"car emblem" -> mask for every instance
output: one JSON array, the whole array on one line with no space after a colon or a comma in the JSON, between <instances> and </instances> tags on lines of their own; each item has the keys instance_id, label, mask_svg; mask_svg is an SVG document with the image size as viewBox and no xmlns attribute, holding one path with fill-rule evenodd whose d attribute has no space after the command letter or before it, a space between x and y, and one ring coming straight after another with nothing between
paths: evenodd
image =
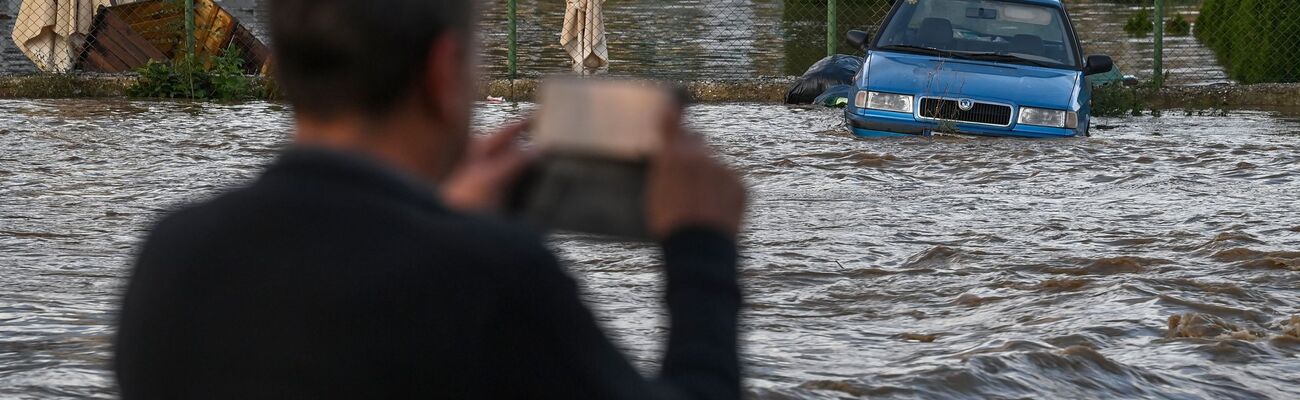
<instances>
[{"instance_id":1,"label":"car emblem","mask_svg":"<svg viewBox=\"0 0 1300 400\"><path fill-rule=\"evenodd\" d=\"M969 111L973 109L974 105L974 101L970 99L962 99L958 101L959 108L963 111Z\"/></svg>"}]
</instances>

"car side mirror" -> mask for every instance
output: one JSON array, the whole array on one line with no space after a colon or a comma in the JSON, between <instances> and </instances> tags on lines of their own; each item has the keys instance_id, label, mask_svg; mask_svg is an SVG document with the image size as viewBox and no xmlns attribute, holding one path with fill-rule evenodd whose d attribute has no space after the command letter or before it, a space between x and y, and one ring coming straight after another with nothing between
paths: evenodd
<instances>
[{"instance_id":1,"label":"car side mirror","mask_svg":"<svg viewBox=\"0 0 1300 400\"><path fill-rule=\"evenodd\" d=\"M864 31L858 30L851 30L846 33L846 40L856 48L864 51L867 49L870 38L870 34Z\"/></svg>"},{"instance_id":2,"label":"car side mirror","mask_svg":"<svg viewBox=\"0 0 1300 400\"><path fill-rule=\"evenodd\" d=\"M1086 58L1086 62L1083 71L1085 76L1086 76L1110 72L1114 69L1113 61L1109 56L1103 55L1091 55Z\"/></svg>"}]
</instances>

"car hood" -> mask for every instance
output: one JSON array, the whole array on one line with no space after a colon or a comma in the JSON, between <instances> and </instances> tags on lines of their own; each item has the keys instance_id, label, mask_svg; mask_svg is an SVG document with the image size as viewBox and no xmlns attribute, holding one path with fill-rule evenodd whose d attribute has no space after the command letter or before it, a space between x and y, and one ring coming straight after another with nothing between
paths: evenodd
<instances>
[{"instance_id":1,"label":"car hood","mask_svg":"<svg viewBox=\"0 0 1300 400\"><path fill-rule=\"evenodd\" d=\"M945 58L931 56L881 52L875 52L869 58L867 64L867 87L871 90L928 96L969 98L979 101L990 101L1029 106L1062 109L1070 109L1080 78L1079 71Z\"/></svg>"}]
</instances>

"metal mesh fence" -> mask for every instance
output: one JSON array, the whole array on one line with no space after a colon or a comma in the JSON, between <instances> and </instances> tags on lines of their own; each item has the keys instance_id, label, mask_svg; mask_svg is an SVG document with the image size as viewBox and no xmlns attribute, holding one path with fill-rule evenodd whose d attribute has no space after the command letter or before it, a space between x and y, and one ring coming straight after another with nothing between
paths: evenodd
<instances>
[{"instance_id":1,"label":"metal mesh fence","mask_svg":"<svg viewBox=\"0 0 1300 400\"><path fill-rule=\"evenodd\" d=\"M1231 82L1228 75L1213 51L1193 35L1199 23L1203 3L1211 3L1216 0L1141 0L1119 1L1072 0L1067 2L1085 50L1091 54L1107 54L1112 56L1122 73L1136 76L1145 81L1160 79L1171 85L1199 85Z\"/></svg>"},{"instance_id":2,"label":"metal mesh fence","mask_svg":"<svg viewBox=\"0 0 1300 400\"><path fill-rule=\"evenodd\" d=\"M1269 82L1300 82L1300 2L1293 0L1205 0L1193 28L1193 36L1207 47L1212 50L1230 78L1243 83ZM1181 53L1175 52L1170 55L1177 58Z\"/></svg>"},{"instance_id":3,"label":"metal mesh fence","mask_svg":"<svg viewBox=\"0 0 1300 400\"><path fill-rule=\"evenodd\" d=\"M835 13L829 13L827 0L610 0L604 4L605 27L609 44L610 65L607 73L686 79L720 79L799 75L810 65L827 54L827 26L830 14L835 16L837 51L851 53L840 37L849 29L870 28L877 25L892 5L890 0L835 0ZM535 76L569 71L571 62L559 43L567 5L563 0L517 0L518 76ZM482 3L485 71L492 77L508 76L508 0L490 0Z\"/></svg>"},{"instance_id":4,"label":"metal mesh fence","mask_svg":"<svg viewBox=\"0 0 1300 400\"><path fill-rule=\"evenodd\" d=\"M609 73L689 79L718 79L800 75L806 67L827 54L827 39L833 37L835 52L853 54L841 37L848 29L876 30L894 2L890 0L723 0L719 1L665 0L608 0L604 9L610 52ZM1111 54L1122 74L1175 85L1197 85L1236 82L1300 82L1296 66L1300 66L1300 2L1289 0L1065 0L1086 54ZM518 0L518 76L527 77L568 71L571 64L558 42L566 6L564 1ZM490 77L509 77L507 0L492 0L484 3L485 69Z\"/></svg>"},{"instance_id":5,"label":"metal mesh fence","mask_svg":"<svg viewBox=\"0 0 1300 400\"><path fill-rule=\"evenodd\" d=\"M1102 1L1074 0L1069 1L1086 48L1091 52L1112 54L1124 72L1173 85L1199 85L1225 83L1300 82L1300 2L1293 0L1158 0Z\"/></svg>"},{"instance_id":6,"label":"metal mesh fence","mask_svg":"<svg viewBox=\"0 0 1300 400\"><path fill-rule=\"evenodd\" d=\"M88 72L95 73L122 73L136 71L153 61L165 62L186 59L190 54L199 65L210 67L219 56L239 58L238 67L246 74L263 74L268 65L270 51L253 31L222 5L232 6L254 2L197 0L0 0L0 18L10 34L0 43L3 60L1 74Z\"/></svg>"},{"instance_id":7,"label":"metal mesh fence","mask_svg":"<svg viewBox=\"0 0 1300 400\"><path fill-rule=\"evenodd\" d=\"M829 52L854 54L842 37L850 29L876 30L896 0L606 0L603 10L611 63L603 73L682 79L729 79L798 75ZM1122 73L1147 81L1161 80L1174 85L1300 81L1300 2L1293 0L1065 0L1086 53L1112 55ZM185 0L0 0L0 75L70 71L121 72L150 59L174 59L185 51L192 36L196 54L207 58L233 47L247 60L244 67L249 74L262 72L267 56L260 14L269 0L194 0L194 29L185 29ZM559 42L568 0L480 0L484 74L493 79L511 76L509 7L513 2L516 10L516 76L531 77L571 71L572 63Z\"/></svg>"}]
</instances>

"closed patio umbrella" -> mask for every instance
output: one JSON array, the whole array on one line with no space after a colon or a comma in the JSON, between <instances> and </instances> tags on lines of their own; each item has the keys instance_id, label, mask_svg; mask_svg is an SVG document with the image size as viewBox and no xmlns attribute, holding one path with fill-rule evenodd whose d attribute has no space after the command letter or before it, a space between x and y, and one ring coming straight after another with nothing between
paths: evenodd
<instances>
[{"instance_id":1,"label":"closed patio umbrella","mask_svg":"<svg viewBox=\"0 0 1300 400\"><path fill-rule=\"evenodd\" d=\"M72 69L76 63L77 52L85 42L97 9L101 6L110 6L123 1L105 0L23 0L21 4L12 35L13 43L36 64L38 68L46 72L66 72Z\"/></svg>"},{"instance_id":2,"label":"closed patio umbrella","mask_svg":"<svg viewBox=\"0 0 1300 400\"><path fill-rule=\"evenodd\" d=\"M575 70L602 68L608 65L609 58L603 16L603 4L606 0L567 0L567 7L564 25L561 35L561 44L566 51L573 60Z\"/></svg>"}]
</instances>

